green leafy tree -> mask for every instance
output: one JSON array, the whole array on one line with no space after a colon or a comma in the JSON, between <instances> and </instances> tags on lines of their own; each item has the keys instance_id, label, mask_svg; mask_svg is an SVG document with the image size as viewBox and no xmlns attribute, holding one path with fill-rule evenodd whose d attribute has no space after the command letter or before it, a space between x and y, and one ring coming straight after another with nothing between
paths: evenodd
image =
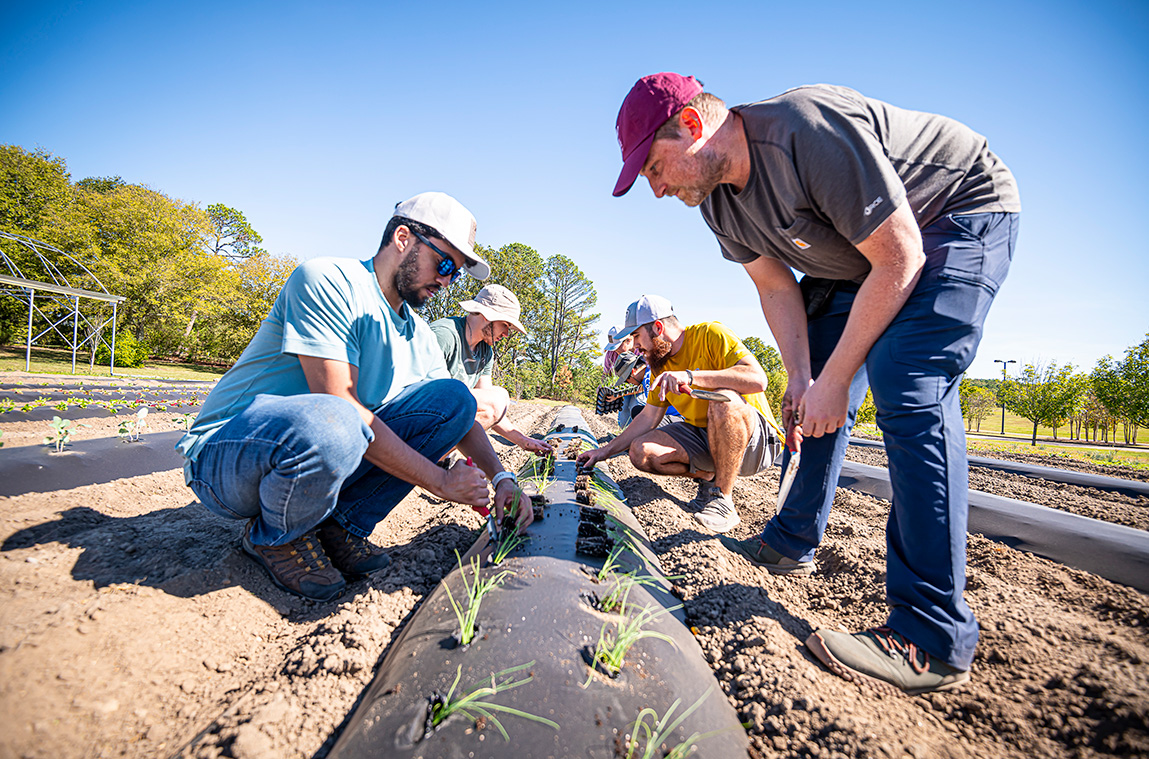
<instances>
[{"instance_id":1,"label":"green leafy tree","mask_svg":"<svg viewBox=\"0 0 1149 759\"><path fill-rule=\"evenodd\" d=\"M962 414L967 421L967 430L972 430L976 423L976 428L980 433L980 424L993 410L997 404L997 396L990 390L977 384L977 381L963 377L959 389Z\"/></svg>"},{"instance_id":2,"label":"green leafy tree","mask_svg":"<svg viewBox=\"0 0 1149 759\"><path fill-rule=\"evenodd\" d=\"M224 257L235 263L266 252L260 245L262 238L250 224L242 212L217 202L206 209L209 231L206 242L209 250L216 255Z\"/></svg>"},{"instance_id":3,"label":"green leafy tree","mask_svg":"<svg viewBox=\"0 0 1149 759\"><path fill-rule=\"evenodd\" d=\"M1123 384L1127 395L1126 412L1132 427L1132 442L1136 444L1137 428L1149 426L1149 333L1142 342L1128 349L1120 369Z\"/></svg>"},{"instance_id":4,"label":"green leafy tree","mask_svg":"<svg viewBox=\"0 0 1149 759\"><path fill-rule=\"evenodd\" d=\"M743 344L753 353L767 375L768 385L765 394L768 402L776 417L781 420L781 407L787 383L787 376L779 352L772 346L766 345L759 337L751 336L743 339Z\"/></svg>"},{"instance_id":5,"label":"green leafy tree","mask_svg":"<svg viewBox=\"0 0 1149 759\"><path fill-rule=\"evenodd\" d=\"M188 343L188 358L235 361L251 341L298 262L290 256L275 256L265 251L261 251L230 265L238 280L237 288L228 296L228 308L199 321Z\"/></svg>"},{"instance_id":6,"label":"green leafy tree","mask_svg":"<svg viewBox=\"0 0 1149 759\"><path fill-rule=\"evenodd\" d=\"M179 353L198 314L217 314L227 309L238 280L223 258L207 250L204 243L208 233L207 217L202 210L145 187L126 185L108 192L77 191L90 220L91 236L84 252L85 262L111 292L127 297L120 310L121 324L128 329L155 354L168 355Z\"/></svg>"},{"instance_id":7,"label":"green leafy tree","mask_svg":"<svg viewBox=\"0 0 1149 759\"><path fill-rule=\"evenodd\" d=\"M596 341L592 326L600 314L588 312L597 304L597 294L592 282L581 272L571 259L561 255L554 255L547 259L541 286L546 310L543 327L530 341L535 355L541 355L549 378L548 392L554 393L559 369L570 364L580 352L593 351Z\"/></svg>"},{"instance_id":8,"label":"green leafy tree","mask_svg":"<svg viewBox=\"0 0 1149 759\"><path fill-rule=\"evenodd\" d=\"M1127 419L1127 390L1123 379L1120 365L1114 362L1111 356L1104 356L1090 374L1090 384L1094 395L1106 412L1107 424L1103 431L1103 441L1108 443L1111 429L1114 443L1116 441L1116 426L1118 421Z\"/></svg>"},{"instance_id":9,"label":"green leafy tree","mask_svg":"<svg viewBox=\"0 0 1149 759\"><path fill-rule=\"evenodd\" d=\"M1073 414L1080 401L1083 389L1071 363L1059 367L1055 361L1048 364L1025 364L1017 378L1003 382L1003 392L1006 408L1033 423L1031 445L1036 445L1037 428L1041 425L1055 427Z\"/></svg>"}]
</instances>

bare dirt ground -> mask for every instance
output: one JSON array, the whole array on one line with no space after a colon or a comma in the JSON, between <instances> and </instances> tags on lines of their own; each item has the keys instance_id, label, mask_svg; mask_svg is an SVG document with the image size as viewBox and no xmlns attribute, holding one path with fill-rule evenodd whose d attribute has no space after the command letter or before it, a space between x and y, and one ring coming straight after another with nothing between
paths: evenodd
<instances>
[{"instance_id":1,"label":"bare dirt ground","mask_svg":"<svg viewBox=\"0 0 1149 759\"><path fill-rule=\"evenodd\" d=\"M218 519L197 503L176 468L109 481L0 498L0 757L324 757L399 626L454 563L453 549L469 547L482 523L470 509L415 491L377 528L372 539L392 549L393 564L328 605L307 602L280 591L238 548L241 524ZM884 698L828 674L800 645L813 627L842 625L852 629L882 622L886 502L840 490L814 577L778 579L728 553L681 508L695 490L683 479L641 475L622 457L608 466L650 535L666 572L685 575L678 584L701 645L735 707L748 723L755 754L765 757L1036 757L1149 756L1149 606L1146 595L971 535L968 599L979 617L983 631L971 685L959 692L909 698ZM754 535L770 515L778 482L774 471L738 482L734 497L743 519L736 536ZM10 420L0 415L0 465L14 445L38 444L45 424ZM554 406L515 404L511 416L521 429L542 434L554 416ZM86 419L83 436L115 438L115 419ZM494 439L507 468L520 464L526 454ZM152 429L174 429L178 416L155 413ZM588 420L599 438L616 428L587 412Z\"/></svg>"},{"instance_id":2,"label":"bare dirt ground","mask_svg":"<svg viewBox=\"0 0 1149 759\"><path fill-rule=\"evenodd\" d=\"M1041 481L1030 477L974 466L970 466L970 488L977 490L1058 509L1079 515L1145 530L1149 528L1149 496L1132 496L1062 483ZM1008 460L1021 460L1025 463L1042 465L1134 480L1130 473L1142 474L1139 470L1128 467L1109 467L1088 462L1075 462L1066 467L1067 459L1059 457L1053 462L1046 456L1043 463L1040 456L1027 455L1023 458L1015 456ZM848 450L847 459L861 463L881 467L887 466L886 455L882 449L852 446Z\"/></svg>"}]
</instances>

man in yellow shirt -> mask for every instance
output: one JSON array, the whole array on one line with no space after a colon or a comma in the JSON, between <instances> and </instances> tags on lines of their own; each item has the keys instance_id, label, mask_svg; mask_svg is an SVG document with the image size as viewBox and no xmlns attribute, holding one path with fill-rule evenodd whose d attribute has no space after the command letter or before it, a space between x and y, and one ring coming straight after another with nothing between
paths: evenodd
<instances>
[{"instance_id":1,"label":"man in yellow shirt","mask_svg":"<svg viewBox=\"0 0 1149 759\"><path fill-rule=\"evenodd\" d=\"M581 453L579 462L588 466L626 451L635 467L644 472L690 477L699 480L699 493L692 503L698 510L694 518L714 532L726 532L741 522L731 498L735 476L751 476L771 466L780 448L777 426L763 393L768 379L755 357L730 330L718 322L705 322L684 327L680 324L668 299L647 294L628 306L625 325L615 334L617 339L634 333L635 351L643 355L650 366L652 381L645 408L623 432L603 447ZM673 404L684 420L659 428L667 408ZM727 400L706 400L695 396L692 388L719 393Z\"/></svg>"}]
</instances>

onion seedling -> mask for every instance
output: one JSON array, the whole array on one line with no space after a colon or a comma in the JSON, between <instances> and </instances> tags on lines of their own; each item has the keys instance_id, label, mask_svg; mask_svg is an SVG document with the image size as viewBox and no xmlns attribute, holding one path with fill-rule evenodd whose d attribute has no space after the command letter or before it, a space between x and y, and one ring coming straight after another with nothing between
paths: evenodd
<instances>
[{"instance_id":1,"label":"onion seedling","mask_svg":"<svg viewBox=\"0 0 1149 759\"><path fill-rule=\"evenodd\" d=\"M708 689L693 705L671 722L671 718L682 699L675 700L665 714L660 718L655 710L649 707L642 709L632 728L627 743L627 751L625 759L654 759L661 757L668 759L684 759L699 741L717 734L724 730L719 730L702 733L695 732L684 741L676 745L664 754L659 752L669 737L687 717L695 711L709 695L712 689ZM639 749L639 732L643 735L643 745L641 754L634 753ZM648 725L646 721L648 716L654 724Z\"/></svg>"},{"instance_id":2,"label":"onion seedling","mask_svg":"<svg viewBox=\"0 0 1149 759\"><path fill-rule=\"evenodd\" d=\"M474 638L477 617L483 596L488 592L501 585L511 573L505 570L484 580L481 577L479 558L474 556L470 563L472 578L468 583L467 570L462 564L458 551L455 551L466 596L467 608L463 609L460 603L455 600L449 586L445 585L449 601L460 625L459 643L464 646L469 645Z\"/></svg>"},{"instance_id":3,"label":"onion seedling","mask_svg":"<svg viewBox=\"0 0 1149 759\"><path fill-rule=\"evenodd\" d=\"M596 666L600 665L611 677L615 677L621 671L626 655L634 644L645 638L657 638L674 645L673 639L666 634L643 628L672 609L656 609L651 606L646 606L636 614L619 622L613 636L608 632L609 622L605 623L600 632L600 638L592 656L592 665ZM590 682L593 677L593 670L584 686Z\"/></svg>"},{"instance_id":4,"label":"onion seedling","mask_svg":"<svg viewBox=\"0 0 1149 759\"><path fill-rule=\"evenodd\" d=\"M455 699L454 694L461 678L461 665L459 665L456 677L446 696L435 695L430 698L430 726L435 728L454 713L462 714L475 721L482 717L495 726L505 740L509 741L509 736L494 712L498 712L521 717L559 729L559 725L551 720L511 707L495 703L484 699L528 683L533 679L533 674L517 681L508 676L533 666L535 661L524 664L491 675L490 686L480 686L466 694Z\"/></svg>"}]
</instances>

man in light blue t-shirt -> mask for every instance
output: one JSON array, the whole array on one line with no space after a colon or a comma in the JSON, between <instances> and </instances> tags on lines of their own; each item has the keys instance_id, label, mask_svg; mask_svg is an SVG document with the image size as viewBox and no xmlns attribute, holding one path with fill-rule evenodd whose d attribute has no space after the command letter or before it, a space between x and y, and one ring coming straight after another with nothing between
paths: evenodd
<instances>
[{"instance_id":1,"label":"man in light blue t-shirt","mask_svg":"<svg viewBox=\"0 0 1149 759\"><path fill-rule=\"evenodd\" d=\"M494 508L498 519L517 489L513 473L504 471L482 427L475 423L476 403L468 387L449 375L437 342L426 323L412 310L465 271L481 280L489 275L489 266L474 253L475 219L465 207L444 193L423 193L398 205L373 259L317 258L300 265L291 275L250 345L212 391L194 425L176 446L185 458L185 480L205 506L221 516L248 520L242 545L283 589L314 600L332 600L346 588L345 575L355 577L386 567L390 558L367 540L378 522L417 485L442 498L484 509L489 502L487 475L495 487ZM476 464L442 469L434 463L456 446Z\"/></svg>"}]
</instances>

